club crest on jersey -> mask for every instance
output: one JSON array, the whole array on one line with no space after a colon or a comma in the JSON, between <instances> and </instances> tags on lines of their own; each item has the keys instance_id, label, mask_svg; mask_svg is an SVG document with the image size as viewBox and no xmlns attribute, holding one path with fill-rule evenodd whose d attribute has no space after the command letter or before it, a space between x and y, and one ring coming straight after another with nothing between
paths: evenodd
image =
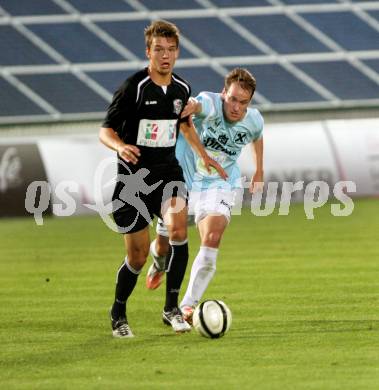
<instances>
[{"instance_id":1,"label":"club crest on jersey","mask_svg":"<svg viewBox=\"0 0 379 390\"><path fill-rule=\"evenodd\" d=\"M174 113L178 115L179 115L182 109L183 105L183 103L181 99L175 99L173 102Z\"/></svg>"},{"instance_id":2,"label":"club crest on jersey","mask_svg":"<svg viewBox=\"0 0 379 390\"><path fill-rule=\"evenodd\" d=\"M247 134L244 132L239 132L235 135L234 140L235 144L244 145L247 143Z\"/></svg>"}]
</instances>

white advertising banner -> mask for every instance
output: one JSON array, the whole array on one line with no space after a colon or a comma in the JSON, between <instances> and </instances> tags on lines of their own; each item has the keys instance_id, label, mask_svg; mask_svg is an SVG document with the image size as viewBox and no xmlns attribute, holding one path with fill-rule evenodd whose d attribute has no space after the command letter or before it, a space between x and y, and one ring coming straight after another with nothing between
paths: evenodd
<instances>
[{"instance_id":1,"label":"white advertising banner","mask_svg":"<svg viewBox=\"0 0 379 390\"><path fill-rule=\"evenodd\" d=\"M379 196L379 119L337 120L321 122L310 122L275 124L266 125L264 131L264 165L266 186L273 182L272 192L269 187L263 196L267 199L279 199L289 201L303 201L309 185L314 195L314 183L316 183L318 195L327 197L333 194L333 189L338 182L348 181L355 182L356 190L348 195L352 197L365 196ZM0 184L9 191L17 186L16 179L20 181L22 177L33 176L25 170L31 171L34 166L37 173L36 157L24 153L25 144L34 144L44 168L39 167L39 172L44 170L47 181L45 188L48 192L45 197L49 209L56 215L69 215L93 212L91 205L107 205L111 201L116 175L116 153L107 148L100 143L96 134L33 137L7 138L0 139ZM250 180L255 168L250 146L246 146L238 162L243 176ZM3 207L8 213L13 209L6 204L16 197L12 194L6 197L4 189L1 194ZM43 175L35 173L36 181L42 182ZM31 194L41 191L36 187L29 190ZM11 160L6 156L13 152ZM16 216L21 214L19 206Z\"/></svg>"},{"instance_id":2,"label":"white advertising banner","mask_svg":"<svg viewBox=\"0 0 379 390\"><path fill-rule=\"evenodd\" d=\"M111 201L117 169L116 162L116 153L102 145L99 141L97 136L89 135L82 136L59 138L49 138L41 139L38 143L41 155L45 164L47 174L51 188L51 199L53 206L53 214L62 215L62 211L71 205L71 209L75 205L75 214L89 213L93 211L85 205L92 205L96 203L96 197L99 187L101 187L101 196L107 203ZM97 169L102 161L109 161L107 168L102 171L101 179L94 176ZM67 214L70 215L70 210L67 210Z\"/></svg>"},{"instance_id":3,"label":"white advertising banner","mask_svg":"<svg viewBox=\"0 0 379 390\"><path fill-rule=\"evenodd\" d=\"M331 191L338 181L353 181L356 185L356 192L350 196L379 196L379 119L353 120L275 124L265 126L264 133L264 160L265 182L304 182L304 189L310 181L319 181L326 182ZM242 174L250 179L255 169L250 147L248 145L243 151L239 161ZM292 200L301 200L303 195L301 190L293 193Z\"/></svg>"},{"instance_id":4,"label":"white advertising banner","mask_svg":"<svg viewBox=\"0 0 379 390\"><path fill-rule=\"evenodd\" d=\"M379 120L359 119L361 120L337 121L331 121L327 122L327 131L330 136L331 147L335 156L336 166L340 180L350 180L355 182L357 186L357 196L364 196L379 195Z\"/></svg>"},{"instance_id":5,"label":"white advertising banner","mask_svg":"<svg viewBox=\"0 0 379 390\"><path fill-rule=\"evenodd\" d=\"M266 185L269 183L278 183L278 190L273 193L269 191L269 196L279 198L283 191L291 189L287 184L283 190L283 183L299 183L292 195L288 194L292 201L302 201L304 196L304 190L309 182L316 181L325 181L329 186L333 186L338 179L338 173L335 166L333 154L329 144L328 139L320 122L313 122L311 123L291 123L267 125L264 129L264 178ZM239 162L241 172L249 181L255 169L251 147L247 145L244 149L240 157Z\"/></svg>"}]
</instances>

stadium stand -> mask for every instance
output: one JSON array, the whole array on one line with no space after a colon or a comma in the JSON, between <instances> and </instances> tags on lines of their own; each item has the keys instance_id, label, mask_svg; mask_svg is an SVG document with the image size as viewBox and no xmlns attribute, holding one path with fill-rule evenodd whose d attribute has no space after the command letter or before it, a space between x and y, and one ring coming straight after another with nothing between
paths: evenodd
<instances>
[{"instance_id":1,"label":"stadium stand","mask_svg":"<svg viewBox=\"0 0 379 390\"><path fill-rule=\"evenodd\" d=\"M194 94L204 89L219 90L225 73L234 66L246 66L257 77L258 85L255 102L263 112L279 112L315 110L377 109L379 105L379 1L309 0L99 0L0 0L0 124L101 119L114 91L128 75L146 64L142 31L152 18L162 18L176 22L182 33L181 54L176 70L192 84Z\"/></svg>"}]
</instances>

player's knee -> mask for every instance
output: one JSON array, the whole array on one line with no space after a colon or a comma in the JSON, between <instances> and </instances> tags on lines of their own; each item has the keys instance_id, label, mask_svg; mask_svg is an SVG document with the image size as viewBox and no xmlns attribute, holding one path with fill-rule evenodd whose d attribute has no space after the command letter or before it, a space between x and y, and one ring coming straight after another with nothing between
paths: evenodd
<instances>
[{"instance_id":1,"label":"player's knee","mask_svg":"<svg viewBox=\"0 0 379 390\"><path fill-rule=\"evenodd\" d=\"M215 231L210 231L206 233L203 239L202 245L207 246L213 248L217 248L219 247L222 236L222 233Z\"/></svg>"},{"instance_id":2,"label":"player's knee","mask_svg":"<svg viewBox=\"0 0 379 390\"><path fill-rule=\"evenodd\" d=\"M187 236L187 230L185 226L183 227L176 226L172 228L170 232L170 240L173 241L182 241L186 240Z\"/></svg>"},{"instance_id":3,"label":"player's knee","mask_svg":"<svg viewBox=\"0 0 379 390\"><path fill-rule=\"evenodd\" d=\"M144 248L134 247L133 248L129 248L128 253L128 260L131 266L136 269L141 269L144 265L146 262L149 252L148 248Z\"/></svg>"}]
</instances>

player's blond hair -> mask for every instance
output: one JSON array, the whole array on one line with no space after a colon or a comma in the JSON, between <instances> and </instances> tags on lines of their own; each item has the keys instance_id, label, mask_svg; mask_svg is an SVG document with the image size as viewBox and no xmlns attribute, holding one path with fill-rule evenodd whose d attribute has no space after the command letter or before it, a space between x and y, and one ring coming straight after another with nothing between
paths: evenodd
<instances>
[{"instance_id":1,"label":"player's blond hair","mask_svg":"<svg viewBox=\"0 0 379 390\"><path fill-rule=\"evenodd\" d=\"M251 95L252 97L254 93L256 88L256 81L253 75L247 70L243 68L235 68L229 72L226 76L225 78L225 82L224 87L227 92L232 83L236 82L237 83L244 89L250 91L251 91Z\"/></svg>"},{"instance_id":2,"label":"player's blond hair","mask_svg":"<svg viewBox=\"0 0 379 390\"><path fill-rule=\"evenodd\" d=\"M144 32L146 47L150 49L153 38L156 37L174 38L176 42L176 46L179 47L179 30L176 25L170 22L163 20L157 20L152 22L149 26L145 28Z\"/></svg>"}]
</instances>

